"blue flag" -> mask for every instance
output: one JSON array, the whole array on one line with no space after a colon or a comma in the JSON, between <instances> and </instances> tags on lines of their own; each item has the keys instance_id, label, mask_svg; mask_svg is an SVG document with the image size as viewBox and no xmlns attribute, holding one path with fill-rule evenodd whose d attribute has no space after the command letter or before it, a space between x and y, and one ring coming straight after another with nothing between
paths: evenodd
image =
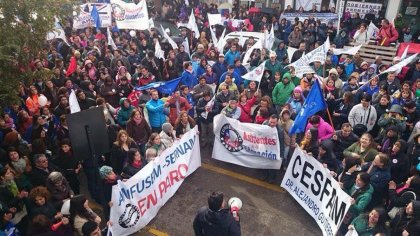
<instances>
[{"instance_id":1,"label":"blue flag","mask_svg":"<svg viewBox=\"0 0 420 236\"><path fill-rule=\"evenodd\" d=\"M165 82L159 82L151 83L145 86L140 87L136 87L135 90L140 91L153 88L159 91L160 93L165 94L172 94L176 89L180 81L180 78L178 78L173 80Z\"/></svg>"},{"instance_id":2,"label":"blue flag","mask_svg":"<svg viewBox=\"0 0 420 236\"><path fill-rule=\"evenodd\" d=\"M99 15L99 13L96 7L97 6L93 4L93 7L91 12L91 16L93 19L94 20L96 29L100 29L101 25L101 21Z\"/></svg>"},{"instance_id":3,"label":"blue flag","mask_svg":"<svg viewBox=\"0 0 420 236\"><path fill-rule=\"evenodd\" d=\"M315 114L319 111L327 108L327 106L323 97L321 89L318 80L315 80L309 93L298 115L297 115L289 132L290 135L297 133L301 133L305 131L305 126L309 117Z\"/></svg>"}]
</instances>

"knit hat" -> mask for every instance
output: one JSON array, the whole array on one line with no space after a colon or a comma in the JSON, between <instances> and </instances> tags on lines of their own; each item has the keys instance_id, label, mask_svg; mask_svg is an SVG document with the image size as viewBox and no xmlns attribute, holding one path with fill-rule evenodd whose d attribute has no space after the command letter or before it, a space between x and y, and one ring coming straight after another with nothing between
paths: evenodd
<instances>
[{"instance_id":1,"label":"knit hat","mask_svg":"<svg viewBox=\"0 0 420 236\"><path fill-rule=\"evenodd\" d=\"M99 173L101 178L104 179L113 171L113 168L109 166L103 165L105 166L103 166L99 169Z\"/></svg>"},{"instance_id":2,"label":"knit hat","mask_svg":"<svg viewBox=\"0 0 420 236\"><path fill-rule=\"evenodd\" d=\"M170 131L174 128L173 127L170 123L164 123L162 126L162 130L166 133L172 132Z\"/></svg>"},{"instance_id":3,"label":"knit hat","mask_svg":"<svg viewBox=\"0 0 420 236\"><path fill-rule=\"evenodd\" d=\"M334 75L338 76L338 73L336 69L335 68L331 68L329 71L329 74L336 74Z\"/></svg>"},{"instance_id":4,"label":"knit hat","mask_svg":"<svg viewBox=\"0 0 420 236\"><path fill-rule=\"evenodd\" d=\"M294 88L293 92L297 92L302 93L302 88L299 86L298 86Z\"/></svg>"},{"instance_id":5,"label":"knit hat","mask_svg":"<svg viewBox=\"0 0 420 236\"><path fill-rule=\"evenodd\" d=\"M414 200L412 201L413 209L413 218L418 221L419 219L420 221L420 201L416 201Z\"/></svg>"}]
</instances>

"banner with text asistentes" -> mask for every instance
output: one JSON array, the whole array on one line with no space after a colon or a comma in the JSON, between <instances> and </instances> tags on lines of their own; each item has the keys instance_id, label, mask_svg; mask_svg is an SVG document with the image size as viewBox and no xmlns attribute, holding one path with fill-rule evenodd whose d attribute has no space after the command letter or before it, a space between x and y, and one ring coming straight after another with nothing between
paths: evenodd
<instances>
[{"instance_id":1,"label":"banner with text asistentes","mask_svg":"<svg viewBox=\"0 0 420 236\"><path fill-rule=\"evenodd\" d=\"M337 232L351 204L350 201L351 197L341 189L339 184L330 174L329 170L325 167L313 157L306 154L297 146L292 157L282 182L281 186L289 192L293 197L315 220L321 229L324 236L334 236Z\"/></svg>"},{"instance_id":2,"label":"banner with text asistentes","mask_svg":"<svg viewBox=\"0 0 420 236\"><path fill-rule=\"evenodd\" d=\"M181 139L176 142L153 161L149 163L135 175L125 182L119 180L112 190L112 200L113 206L111 207L110 220L112 223L110 230L113 235L128 235L136 232L146 226L157 214L160 208L174 195L185 179L188 176L201 166L201 158L199 140L197 132L198 128L196 127L183 135Z\"/></svg>"},{"instance_id":3,"label":"banner with text asistentes","mask_svg":"<svg viewBox=\"0 0 420 236\"><path fill-rule=\"evenodd\" d=\"M280 169L282 161L280 154L280 147L278 138L277 129L266 125L262 125L251 123L243 123L235 119L229 118L223 115L217 115L214 119L213 123L215 136L214 146L212 156L215 159L251 168L266 169Z\"/></svg>"}]
</instances>

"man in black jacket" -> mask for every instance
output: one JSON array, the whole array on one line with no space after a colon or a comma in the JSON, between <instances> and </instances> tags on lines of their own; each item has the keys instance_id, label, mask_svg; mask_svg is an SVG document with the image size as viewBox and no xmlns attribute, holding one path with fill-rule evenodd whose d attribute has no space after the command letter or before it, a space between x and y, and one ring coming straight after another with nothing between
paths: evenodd
<instances>
[{"instance_id":1,"label":"man in black jacket","mask_svg":"<svg viewBox=\"0 0 420 236\"><path fill-rule=\"evenodd\" d=\"M225 205L224 196L222 192L213 192L208 198L208 207L202 207L198 212L194 220L193 225L194 231L196 236L240 236L241 234L239 219L239 217L234 218L229 211L229 209L225 209Z\"/></svg>"}]
</instances>

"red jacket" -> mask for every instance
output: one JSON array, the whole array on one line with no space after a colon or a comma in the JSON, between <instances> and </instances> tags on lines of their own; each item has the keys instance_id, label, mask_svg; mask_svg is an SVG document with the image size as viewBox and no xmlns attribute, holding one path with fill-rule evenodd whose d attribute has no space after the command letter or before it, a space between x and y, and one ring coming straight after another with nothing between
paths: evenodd
<instances>
[{"instance_id":1,"label":"red jacket","mask_svg":"<svg viewBox=\"0 0 420 236\"><path fill-rule=\"evenodd\" d=\"M241 110L241 114L239 120L241 122L249 123L253 123L253 121L251 111L252 106L254 105L256 100L256 96L253 96L252 99L248 100L247 101L245 105L241 105L239 102L238 106Z\"/></svg>"},{"instance_id":2,"label":"red jacket","mask_svg":"<svg viewBox=\"0 0 420 236\"><path fill-rule=\"evenodd\" d=\"M381 27L378 33L377 37L378 45L387 46L391 45L389 44L395 42L398 39L399 35L396 29L392 25L388 25L388 27Z\"/></svg>"}]
</instances>

